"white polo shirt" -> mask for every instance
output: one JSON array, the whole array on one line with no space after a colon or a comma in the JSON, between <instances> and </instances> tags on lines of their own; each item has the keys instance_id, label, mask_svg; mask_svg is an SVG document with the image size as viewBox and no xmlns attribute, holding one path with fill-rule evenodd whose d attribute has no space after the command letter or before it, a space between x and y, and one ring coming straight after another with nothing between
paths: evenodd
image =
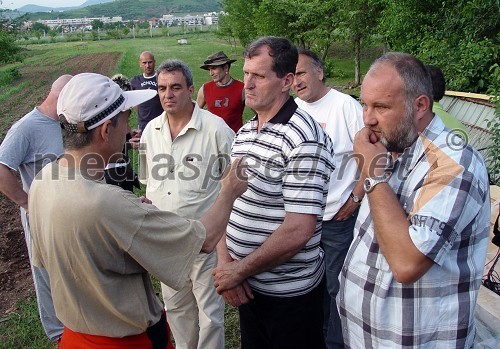
<instances>
[{"instance_id":1,"label":"white polo shirt","mask_svg":"<svg viewBox=\"0 0 500 349\"><path fill-rule=\"evenodd\" d=\"M201 217L205 212L215 201L220 189L220 178L226 168L230 163L230 150L235 133L229 128L221 118L205 110L201 109L194 102L195 106L191 119L172 142L168 120L165 112L148 123L142 134L140 150L140 181L147 185L146 196L160 209L174 212L184 217L197 219Z\"/></svg>"}]
</instances>

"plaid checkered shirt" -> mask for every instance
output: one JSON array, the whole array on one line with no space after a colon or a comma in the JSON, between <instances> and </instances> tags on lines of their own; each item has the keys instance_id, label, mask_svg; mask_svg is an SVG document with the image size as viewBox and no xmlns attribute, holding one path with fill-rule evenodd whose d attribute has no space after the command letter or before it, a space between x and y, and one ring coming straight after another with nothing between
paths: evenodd
<instances>
[{"instance_id":1,"label":"plaid checkered shirt","mask_svg":"<svg viewBox=\"0 0 500 349\"><path fill-rule=\"evenodd\" d=\"M435 117L413 145L409 148L394 162L393 173L389 183L404 209L411 224L409 231L393 233L409 234L416 248L435 263L417 282L405 284L397 282L378 245L368 201L363 202L355 227L355 236L342 269L340 291L337 298L343 327L343 335L347 348L472 348L475 332L474 311L483 272L488 243L490 209L488 176L484 163L479 153L448 130L439 118Z\"/></svg>"}]
</instances>

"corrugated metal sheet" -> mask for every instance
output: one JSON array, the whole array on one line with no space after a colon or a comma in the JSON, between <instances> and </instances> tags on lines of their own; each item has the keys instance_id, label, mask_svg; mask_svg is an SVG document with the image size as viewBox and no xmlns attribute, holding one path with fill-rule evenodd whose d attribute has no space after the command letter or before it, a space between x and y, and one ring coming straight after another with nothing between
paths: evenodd
<instances>
[{"instance_id":1,"label":"corrugated metal sheet","mask_svg":"<svg viewBox=\"0 0 500 349\"><path fill-rule=\"evenodd\" d=\"M490 147L499 146L494 144L492 139L493 133L488 129L487 122L496 118L494 105L488 102L489 96L473 95L481 98L473 98L465 97L466 94L447 91L446 94L440 102L445 110L462 122L466 127L469 133L469 143L478 150L479 150L488 163L487 151Z\"/></svg>"}]
</instances>

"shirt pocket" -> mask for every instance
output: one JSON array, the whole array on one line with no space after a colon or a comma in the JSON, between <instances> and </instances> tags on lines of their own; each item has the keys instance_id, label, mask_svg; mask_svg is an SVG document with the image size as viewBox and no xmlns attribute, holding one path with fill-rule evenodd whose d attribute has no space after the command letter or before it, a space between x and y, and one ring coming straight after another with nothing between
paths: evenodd
<instances>
[{"instance_id":1,"label":"shirt pocket","mask_svg":"<svg viewBox=\"0 0 500 349\"><path fill-rule=\"evenodd\" d=\"M188 191L199 193L205 193L212 188L215 182L216 178L216 174L213 174L208 162L194 158L186 158L185 160L179 167L178 173L180 182L181 182L183 187Z\"/></svg>"}]
</instances>

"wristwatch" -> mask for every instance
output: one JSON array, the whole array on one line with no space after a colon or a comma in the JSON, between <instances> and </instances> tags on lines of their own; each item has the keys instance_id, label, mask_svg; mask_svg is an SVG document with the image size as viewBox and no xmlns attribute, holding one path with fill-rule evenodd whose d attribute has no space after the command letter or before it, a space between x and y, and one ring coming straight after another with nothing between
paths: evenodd
<instances>
[{"instance_id":1,"label":"wristwatch","mask_svg":"<svg viewBox=\"0 0 500 349\"><path fill-rule=\"evenodd\" d=\"M352 192L350 194L350 198L352 198L352 199L356 204L360 204L362 201L362 197L360 197L356 195Z\"/></svg>"},{"instance_id":2,"label":"wristwatch","mask_svg":"<svg viewBox=\"0 0 500 349\"><path fill-rule=\"evenodd\" d=\"M392 173L390 172L385 172L384 175L375 177L369 177L364 180L364 189L366 193L370 193L378 183L386 183L388 182L390 178Z\"/></svg>"}]
</instances>

